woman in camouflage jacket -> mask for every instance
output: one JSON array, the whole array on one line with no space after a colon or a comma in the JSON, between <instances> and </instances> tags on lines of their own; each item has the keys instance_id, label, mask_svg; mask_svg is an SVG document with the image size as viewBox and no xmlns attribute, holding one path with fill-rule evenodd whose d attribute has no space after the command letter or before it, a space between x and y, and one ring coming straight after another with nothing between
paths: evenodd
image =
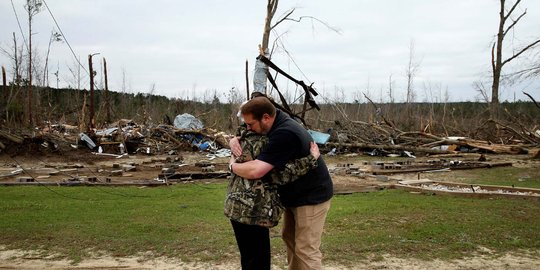
<instances>
[{"instance_id":1,"label":"woman in camouflage jacket","mask_svg":"<svg viewBox=\"0 0 540 270\"><path fill-rule=\"evenodd\" d=\"M224 213L231 221L241 256L242 270L254 269L261 270L270 269L271 259L269 233L269 228L276 226L280 219L284 210L279 198L277 187L295 180L317 166L317 161L319 154L316 144L312 143L311 154L305 157L287 163L284 169L280 171L274 170L261 179L249 180L231 173L224 206ZM244 129L240 135L240 141L242 148L242 156L236 158L236 162L246 162L257 157L268 141L267 137Z\"/></svg>"}]
</instances>

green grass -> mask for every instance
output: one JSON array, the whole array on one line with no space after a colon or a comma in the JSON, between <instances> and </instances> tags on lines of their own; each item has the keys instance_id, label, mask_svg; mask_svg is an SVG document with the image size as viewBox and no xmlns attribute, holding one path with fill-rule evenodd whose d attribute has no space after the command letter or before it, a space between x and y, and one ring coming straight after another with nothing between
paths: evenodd
<instances>
[{"instance_id":1,"label":"green grass","mask_svg":"<svg viewBox=\"0 0 540 270\"><path fill-rule=\"evenodd\" d=\"M356 257L364 257L370 254L391 254L402 257L433 258L451 259L466 256L477 250L480 245L496 252L504 252L525 249L536 250L540 248L540 203L523 200L465 198L452 196L432 196L413 194L396 190L386 190L375 193L359 193L351 195L334 197L332 210L329 215L323 247L328 251L326 257L332 260L343 261L354 261Z\"/></svg>"},{"instance_id":2,"label":"green grass","mask_svg":"<svg viewBox=\"0 0 540 270\"><path fill-rule=\"evenodd\" d=\"M174 256L189 259L192 253L202 260L212 260L225 257L235 242L229 224L223 215L222 207L225 185L179 185L169 188L142 189L136 188L60 188L28 187L0 188L0 226L2 230L0 242L15 248L40 248L64 254L75 259L82 257L90 250L111 252L114 256L132 255L140 251L150 251L158 255Z\"/></svg>"},{"instance_id":3,"label":"green grass","mask_svg":"<svg viewBox=\"0 0 540 270\"><path fill-rule=\"evenodd\" d=\"M150 251L154 254L190 260L210 261L237 260L238 255L233 233L228 220L224 217L222 208L226 185L222 183L202 185L196 184L177 185L160 188L147 188L43 187L0 187L0 243L10 248L42 250L50 254L60 254L76 262L91 252L104 252L117 256L125 256ZM388 254L403 257L451 259L469 255L481 246L499 252L526 250L540 251L540 202L527 200L462 198L451 196L432 196L413 194L398 190L386 190L381 192L363 193L335 197L326 224L322 247L326 260L344 264L357 262L375 254ZM272 253L284 260L285 256L284 246L278 236L272 239Z\"/></svg>"}]
</instances>

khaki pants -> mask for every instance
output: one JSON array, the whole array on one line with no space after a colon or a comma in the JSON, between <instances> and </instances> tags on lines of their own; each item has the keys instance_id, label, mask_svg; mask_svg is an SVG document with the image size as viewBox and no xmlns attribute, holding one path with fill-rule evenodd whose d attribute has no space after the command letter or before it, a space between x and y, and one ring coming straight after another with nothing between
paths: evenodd
<instances>
[{"instance_id":1,"label":"khaki pants","mask_svg":"<svg viewBox=\"0 0 540 270\"><path fill-rule=\"evenodd\" d=\"M320 250L322 232L327 214L330 207L330 200L316 205L309 205L297 207L290 207L285 209L282 237L287 247L288 267L289 270L301 270L322 269L322 254Z\"/></svg>"}]
</instances>

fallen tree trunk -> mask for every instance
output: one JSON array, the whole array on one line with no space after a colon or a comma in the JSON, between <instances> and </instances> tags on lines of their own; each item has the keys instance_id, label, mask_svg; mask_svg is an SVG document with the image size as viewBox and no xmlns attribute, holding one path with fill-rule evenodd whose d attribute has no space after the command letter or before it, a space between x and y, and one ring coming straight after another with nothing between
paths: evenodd
<instances>
[{"instance_id":1,"label":"fallen tree trunk","mask_svg":"<svg viewBox=\"0 0 540 270\"><path fill-rule=\"evenodd\" d=\"M467 145L472 147L490 151L497 154L527 154L528 150L520 146L512 145L496 145L492 144L492 145L473 143L468 143Z\"/></svg>"},{"instance_id":2,"label":"fallen tree trunk","mask_svg":"<svg viewBox=\"0 0 540 270\"><path fill-rule=\"evenodd\" d=\"M481 149L490 152L498 154L527 154L528 150L522 146L512 145L491 144L487 141L483 141L464 139L459 139L457 140L442 140L435 142L427 144L422 145L422 147L433 147L443 145L455 145Z\"/></svg>"},{"instance_id":3,"label":"fallen tree trunk","mask_svg":"<svg viewBox=\"0 0 540 270\"><path fill-rule=\"evenodd\" d=\"M397 150L407 151L414 152L421 152L431 154L448 154L457 153L454 151L442 150L423 147L406 146L398 145L379 145L375 144L355 143L329 143L325 144L333 147L342 147L357 148L374 149Z\"/></svg>"},{"instance_id":4,"label":"fallen tree trunk","mask_svg":"<svg viewBox=\"0 0 540 270\"><path fill-rule=\"evenodd\" d=\"M0 130L0 136L15 143L20 144L22 143L24 139L22 137L15 135L9 133L4 131Z\"/></svg>"}]
</instances>

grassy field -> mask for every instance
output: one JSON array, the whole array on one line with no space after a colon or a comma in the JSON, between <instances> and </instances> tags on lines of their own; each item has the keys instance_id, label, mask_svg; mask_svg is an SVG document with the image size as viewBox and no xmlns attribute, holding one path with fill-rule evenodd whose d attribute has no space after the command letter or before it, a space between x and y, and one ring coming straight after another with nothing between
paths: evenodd
<instances>
[{"instance_id":1,"label":"grassy field","mask_svg":"<svg viewBox=\"0 0 540 270\"><path fill-rule=\"evenodd\" d=\"M197 260L210 261L236 260L238 256L235 240L229 222L223 215L222 207L226 187L224 183L210 184L185 184L159 188L39 187L0 187L0 243L9 248L38 249L51 254L59 254L77 262L91 252L105 252L114 256L125 256L149 251L153 254L180 258L187 261ZM322 247L326 260L345 264L359 261L377 254L388 254L400 257L431 258L449 259L469 256L482 247L498 252L526 250L540 251L540 201L509 199L486 199L420 195L398 190L386 190L377 192L336 196L333 200L326 227ZM285 257L284 246L277 236L272 238L273 254ZM279 227L272 230L274 235L278 234Z\"/></svg>"}]
</instances>

